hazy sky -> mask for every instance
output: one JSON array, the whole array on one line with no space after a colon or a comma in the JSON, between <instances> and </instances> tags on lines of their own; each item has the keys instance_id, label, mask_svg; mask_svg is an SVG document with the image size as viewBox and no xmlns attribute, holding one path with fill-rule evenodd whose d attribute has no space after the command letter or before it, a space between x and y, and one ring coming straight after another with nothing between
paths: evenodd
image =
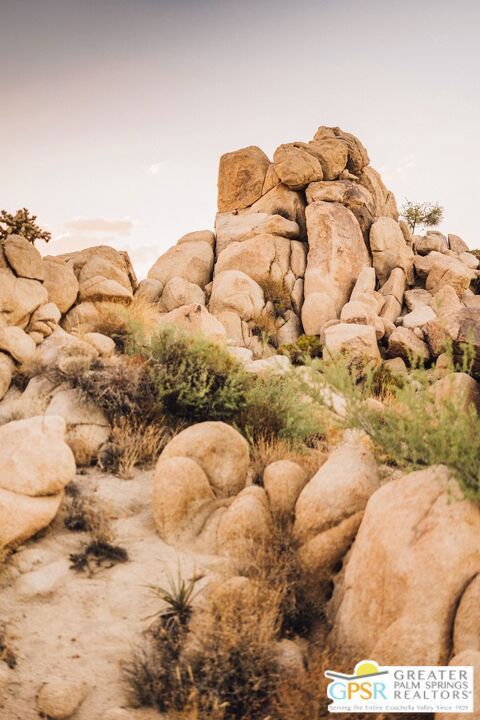
<instances>
[{"instance_id":1,"label":"hazy sky","mask_svg":"<svg viewBox=\"0 0 480 720\"><path fill-rule=\"evenodd\" d=\"M0 206L11 211L27 205L54 234L48 251L54 254L103 242L129 250L141 277L156 258L187 231L213 227L216 204L216 172L221 153L255 143L270 155L281 142L310 139L319 125L337 125L358 135L368 149L372 162L401 203L405 196L415 200L438 200L446 209L443 230L461 235L471 247L478 247L480 88L480 2L473 0L137 0L0 0Z\"/></svg>"}]
</instances>

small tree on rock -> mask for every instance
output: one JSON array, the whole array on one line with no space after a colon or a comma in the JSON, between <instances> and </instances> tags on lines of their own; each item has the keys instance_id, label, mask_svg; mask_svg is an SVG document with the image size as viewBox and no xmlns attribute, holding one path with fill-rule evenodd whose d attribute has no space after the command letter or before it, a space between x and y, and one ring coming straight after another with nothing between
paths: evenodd
<instances>
[{"instance_id":1,"label":"small tree on rock","mask_svg":"<svg viewBox=\"0 0 480 720\"><path fill-rule=\"evenodd\" d=\"M444 211L443 207L436 203L429 202L417 203L412 202L407 199L404 204L401 211L401 216L405 219L414 234L416 226L431 227L437 226L442 220Z\"/></svg>"},{"instance_id":2,"label":"small tree on rock","mask_svg":"<svg viewBox=\"0 0 480 720\"><path fill-rule=\"evenodd\" d=\"M36 240L41 240L48 242L51 238L51 233L40 228L36 223L37 216L31 214L26 208L22 208L14 214L9 213L5 210L0 211L0 240L3 240L10 235L17 234L22 236L33 244Z\"/></svg>"}]
</instances>

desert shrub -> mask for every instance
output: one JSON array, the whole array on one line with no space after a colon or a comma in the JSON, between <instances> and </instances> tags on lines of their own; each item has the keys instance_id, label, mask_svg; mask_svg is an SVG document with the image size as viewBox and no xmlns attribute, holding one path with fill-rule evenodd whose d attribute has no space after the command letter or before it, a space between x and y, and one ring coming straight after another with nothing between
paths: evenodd
<instances>
[{"instance_id":1,"label":"desert shrub","mask_svg":"<svg viewBox=\"0 0 480 720\"><path fill-rule=\"evenodd\" d=\"M247 391L245 406L236 419L236 424L249 439L253 442L261 438L266 440L278 438L295 442L305 441L311 443L320 438L323 431L322 420L318 405L308 401L302 394L301 386L294 375L290 373L282 376L269 375L256 377Z\"/></svg>"},{"instance_id":2,"label":"desert shrub","mask_svg":"<svg viewBox=\"0 0 480 720\"><path fill-rule=\"evenodd\" d=\"M249 378L242 366L221 347L213 344L204 338L188 336L171 328L167 328L153 337L151 343L142 347L136 346L134 351L141 353L145 361L149 384L152 389L157 412L183 418L192 422L207 420L230 420L245 404Z\"/></svg>"},{"instance_id":3,"label":"desert shrub","mask_svg":"<svg viewBox=\"0 0 480 720\"><path fill-rule=\"evenodd\" d=\"M159 418L154 422L146 422L137 418L124 417L114 421L111 432L109 441L103 449L98 462L102 470L111 472L124 479L132 478L134 466L150 466L155 463L165 446L174 434L174 430L166 423L162 424Z\"/></svg>"},{"instance_id":4,"label":"desert shrub","mask_svg":"<svg viewBox=\"0 0 480 720\"><path fill-rule=\"evenodd\" d=\"M305 584L305 576L299 564L297 554L298 546L293 533L293 518L279 515L273 518L272 531L266 541L258 544L255 549L250 561L241 568L242 573L254 581L266 593L273 593L278 608L277 619L280 635L284 637L299 635L307 636L316 622L323 618L324 606L324 598L318 594L314 601Z\"/></svg>"},{"instance_id":5,"label":"desert shrub","mask_svg":"<svg viewBox=\"0 0 480 720\"><path fill-rule=\"evenodd\" d=\"M295 343L285 344L278 349L279 354L286 355L294 365L300 365L305 364L309 359L318 358L322 356L322 345L319 336L313 335L301 335Z\"/></svg>"},{"instance_id":6,"label":"desert shrub","mask_svg":"<svg viewBox=\"0 0 480 720\"><path fill-rule=\"evenodd\" d=\"M80 552L70 554L71 568L77 571L86 571L91 576L99 567L111 567L120 562L125 562L129 559L125 549L114 544L115 535L107 509L103 507L92 497L77 491L70 496L70 502L65 510L64 526L73 531L86 531L90 533L90 541L83 544Z\"/></svg>"},{"instance_id":7,"label":"desert shrub","mask_svg":"<svg viewBox=\"0 0 480 720\"><path fill-rule=\"evenodd\" d=\"M375 387L375 371L371 370L359 378L341 357L334 363L322 366L322 372L317 373L317 388L312 387L306 388L320 403L322 399L321 389L331 385L347 399L346 425L363 429L370 437L384 460L399 467L418 469L437 464L445 464L453 471L465 495L480 500L480 418L473 405L466 410L460 409L456 397L437 404L429 388L434 377L429 371L419 367L410 371L398 386L389 387L389 402L379 411L366 402ZM461 367L451 364L454 369L468 369L470 354L469 348L465 348Z\"/></svg>"},{"instance_id":8,"label":"desert shrub","mask_svg":"<svg viewBox=\"0 0 480 720\"><path fill-rule=\"evenodd\" d=\"M69 367L62 364L62 369L54 368L49 371L49 376L57 382L68 382L70 386L79 390L86 399L92 402L102 409L112 423L125 417L145 421L154 419L159 415L155 400L154 387L150 381L144 362L140 357L119 356L111 359L98 359L87 365Z\"/></svg>"},{"instance_id":9,"label":"desert shrub","mask_svg":"<svg viewBox=\"0 0 480 720\"><path fill-rule=\"evenodd\" d=\"M186 654L192 685L189 695L189 705L197 708L203 717L221 712L222 720L256 720L267 717L280 680L279 670L273 644L277 634L276 616L278 611L275 602L263 593L257 594L254 590L248 597L243 593L212 602L197 620L194 642Z\"/></svg>"},{"instance_id":10,"label":"desert shrub","mask_svg":"<svg viewBox=\"0 0 480 720\"><path fill-rule=\"evenodd\" d=\"M264 293L265 301L272 303L274 316L279 317L283 316L287 310L291 309L292 306L291 295L288 288L283 280L276 280L270 275L260 281L259 283Z\"/></svg>"}]
</instances>

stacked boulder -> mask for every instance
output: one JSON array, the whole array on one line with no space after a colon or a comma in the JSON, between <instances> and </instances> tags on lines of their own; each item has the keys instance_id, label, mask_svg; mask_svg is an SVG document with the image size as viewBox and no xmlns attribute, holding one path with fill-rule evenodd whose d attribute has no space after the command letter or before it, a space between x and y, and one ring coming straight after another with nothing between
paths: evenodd
<instances>
[{"instance_id":1,"label":"stacked boulder","mask_svg":"<svg viewBox=\"0 0 480 720\"><path fill-rule=\"evenodd\" d=\"M218 209L214 231L191 232L157 260L146 281L140 283L139 292L158 302L163 321L203 330L234 347L246 349L257 357L269 357L281 345L294 342L302 333L320 336L327 358L340 351L374 360L399 357L408 362L414 357L427 361L435 360L450 342L458 348L468 335L473 338L480 359L480 303L475 291L479 275L478 260L458 236L429 231L424 236L412 235L408 224L400 219L395 198L369 163L368 153L357 137L336 128L320 127L310 143L296 142L280 145L271 160L255 145L225 154L220 158L218 184Z\"/></svg>"},{"instance_id":2,"label":"stacked boulder","mask_svg":"<svg viewBox=\"0 0 480 720\"><path fill-rule=\"evenodd\" d=\"M65 423L62 417L53 415L48 417L39 416L8 423L0 427L0 550L8 544L21 542L30 537L48 525L56 515L63 498L63 488L74 478L76 470L73 454L65 442Z\"/></svg>"}]
</instances>

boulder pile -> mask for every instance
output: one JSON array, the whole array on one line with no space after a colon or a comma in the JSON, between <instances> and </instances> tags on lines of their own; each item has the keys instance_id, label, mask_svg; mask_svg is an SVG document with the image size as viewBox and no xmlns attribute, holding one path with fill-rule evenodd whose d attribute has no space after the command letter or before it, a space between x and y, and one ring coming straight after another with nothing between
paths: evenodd
<instances>
[{"instance_id":1,"label":"boulder pile","mask_svg":"<svg viewBox=\"0 0 480 720\"><path fill-rule=\"evenodd\" d=\"M311 141L282 144L270 159L255 145L221 156L218 180L218 209L214 230L188 233L154 263L147 280L140 283L139 292L158 302L165 321L203 329L219 338L218 325L206 316L207 311L222 324L229 345L249 349L256 358L272 356L280 345L294 342L302 334L320 336L328 357L340 350L374 359L399 357L408 362L413 357L434 361L451 341L457 347L470 335L480 353L480 299L476 293L479 261L460 237L429 230L424 236L412 235L408 224L400 219L394 194L386 188L378 172L370 166L367 151L356 137L337 128L320 127Z\"/></svg>"}]
</instances>

